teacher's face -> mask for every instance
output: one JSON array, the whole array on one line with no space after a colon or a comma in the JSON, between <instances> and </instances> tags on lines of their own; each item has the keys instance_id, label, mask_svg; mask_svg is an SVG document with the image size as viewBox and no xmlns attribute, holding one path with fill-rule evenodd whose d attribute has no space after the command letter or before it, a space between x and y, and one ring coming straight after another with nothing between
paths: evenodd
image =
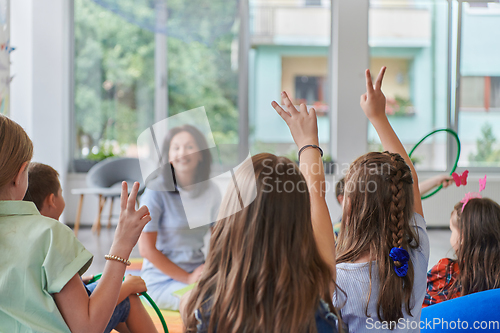
<instances>
[{"instance_id":1,"label":"teacher's face","mask_svg":"<svg viewBox=\"0 0 500 333\"><path fill-rule=\"evenodd\" d=\"M189 132L184 131L175 135L172 139L170 144L169 157L169 161L174 167L177 172L187 172L194 173L198 165L202 160L202 156L199 148L194 138Z\"/></svg>"}]
</instances>

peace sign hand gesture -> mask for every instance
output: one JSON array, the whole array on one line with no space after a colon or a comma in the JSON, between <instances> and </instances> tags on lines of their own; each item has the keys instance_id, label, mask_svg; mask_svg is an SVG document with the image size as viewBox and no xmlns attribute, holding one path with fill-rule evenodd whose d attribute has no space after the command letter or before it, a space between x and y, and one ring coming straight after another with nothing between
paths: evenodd
<instances>
[{"instance_id":1,"label":"peace sign hand gesture","mask_svg":"<svg viewBox=\"0 0 500 333\"><path fill-rule=\"evenodd\" d=\"M382 117L386 117L385 113L386 101L385 96L381 90L382 81L386 70L385 66L381 68L381 69L375 82L375 86L373 85L370 70L367 69L365 72L366 78L366 86L367 92L361 96L360 104L365 114L370 121Z\"/></svg>"}]
</instances>

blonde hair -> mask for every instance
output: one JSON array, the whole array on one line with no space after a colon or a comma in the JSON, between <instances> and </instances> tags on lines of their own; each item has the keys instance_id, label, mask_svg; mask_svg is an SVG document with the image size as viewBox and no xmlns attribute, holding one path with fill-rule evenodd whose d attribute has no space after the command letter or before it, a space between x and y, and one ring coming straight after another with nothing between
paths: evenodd
<instances>
[{"instance_id":1,"label":"blonde hair","mask_svg":"<svg viewBox=\"0 0 500 333\"><path fill-rule=\"evenodd\" d=\"M23 163L28 162L32 159L33 153L33 146L32 142L24 130L21 126L4 115L0 115L0 190L4 188L7 184L13 180L18 173Z\"/></svg>"}]
</instances>

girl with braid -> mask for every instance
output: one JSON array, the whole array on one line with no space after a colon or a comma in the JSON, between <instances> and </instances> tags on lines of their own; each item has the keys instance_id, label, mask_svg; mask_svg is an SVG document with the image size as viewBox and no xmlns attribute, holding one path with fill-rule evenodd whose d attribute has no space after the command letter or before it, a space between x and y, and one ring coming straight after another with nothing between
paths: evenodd
<instances>
[{"instance_id":1,"label":"girl with braid","mask_svg":"<svg viewBox=\"0 0 500 333\"><path fill-rule=\"evenodd\" d=\"M369 69L366 73L367 93L361 96L361 107L380 137L385 152L371 152L360 157L352 163L346 176L344 194L344 207L341 227L337 245L337 284L342 291L334 294L334 305L340 307L342 319L347 326L349 332L419 332L421 306L426 290L426 272L429 256L429 242L423 215L417 176L411 161L385 115L385 97L381 90L382 81L385 71L383 66L373 87Z\"/></svg>"}]
</instances>

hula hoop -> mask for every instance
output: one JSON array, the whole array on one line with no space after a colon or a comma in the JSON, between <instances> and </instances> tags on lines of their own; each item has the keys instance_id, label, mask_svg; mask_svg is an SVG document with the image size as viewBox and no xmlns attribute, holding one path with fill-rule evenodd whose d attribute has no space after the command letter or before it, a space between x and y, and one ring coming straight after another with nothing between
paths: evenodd
<instances>
[{"instance_id":1,"label":"hula hoop","mask_svg":"<svg viewBox=\"0 0 500 333\"><path fill-rule=\"evenodd\" d=\"M140 294L145 297L147 301L148 301L155 311L159 318L163 327L165 333L169 333L166 322L165 321L163 315L162 315L160 310L156 304L150 296L145 292L144 292ZM103 273L100 273L96 275L90 280L90 283L98 281L101 277Z\"/></svg>"},{"instance_id":2,"label":"hula hoop","mask_svg":"<svg viewBox=\"0 0 500 333\"><path fill-rule=\"evenodd\" d=\"M454 173L457 167L461 151L461 145L460 140L457 133L451 129L445 128L443 129L438 129L431 132L422 138L411 150L409 154L410 159L412 155L412 154L419 145L426 139L430 136L436 133L441 132L447 132L455 137L457 144L457 156L455 160L454 164L450 172L450 176ZM435 190L430 193L426 194L428 195L421 196L421 199L426 199L432 196L438 192L444 187L441 183Z\"/></svg>"}]
</instances>

